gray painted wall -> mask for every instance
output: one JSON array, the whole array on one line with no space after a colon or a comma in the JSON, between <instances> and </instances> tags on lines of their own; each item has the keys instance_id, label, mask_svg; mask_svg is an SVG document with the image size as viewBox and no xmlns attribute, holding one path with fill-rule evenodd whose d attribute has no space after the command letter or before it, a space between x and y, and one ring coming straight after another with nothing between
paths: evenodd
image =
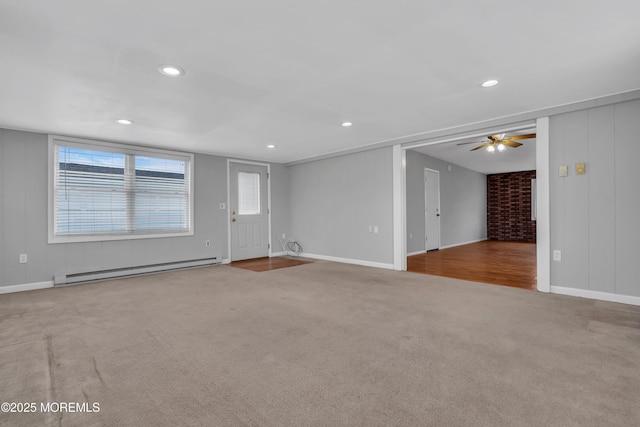
<instances>
[{"instance_id":1,"label":"gray painted wall","mask_svg":"<svg viewBox=\"0 0 640 427\"><path fill-rule=\"evenodd\" d=\"M640 117L640 100L624 102L550 117L550 166L551 248L562 250L563 260L551 264L551 285L561 286L640 297L640 266L637 244L640 240L640 223L637 219L640 206L640 171L635 164L640 155L636 125ZM199 154L195 155L195 237L61 244L47 244L47 135L0 129L0 286L50 281L55 273L71 273L214 256L227 259L227 212L217 208L220 202L226 202L226 158ZM272 240L274 251L279 251L277 237L283 233L299 239L307 253L392 264L392 148L382 148L292 166L272 165ZM424 242L416 237L424 234L423 205L423 168L427 167L441 171L442 246L486 238L486 185L484 175L456 166L449 173L446 163L419 153L407 151L407 232L413 233L414 239L408 240L408 252L424 250ZM587 163L587 173L578 177L574 172L577 161ZM559 165L568 165L571 173L565 179L557 176ZM28 253L28 264L18 264L19 253ZM368 225L378 225L379 234L368 233ZM210 249L204 246L204 240L213 240Z\"/></svg>"},{"instance_id":2,"label":"gray painted wall","mask_svg":"<svg viewBox=\"0 0 640 427\"><path fill-rule=\"evenodd\" d=\"M228 258L227 249L227 210L219 210L219 203L227 201L227 167L226 158L201 154L195 154L194 210L194 236L81 243L47 244L48 146L47 135L42 134L0 129L0 187L2 191L0 199L0 286L5 286L50 281L55 274L84 272L217 256L220 260ZM271 167L272 205L272 232L276 235L287 231L288 209L287 167L275 164ZM28 264L19 264L19 256L22 252L28 254ZM211 248L205 247L204 240L212 240Z\"/></svg>"},{"instance_id":3,"label":"gray painted wall","mask_svg":"<svg viewBox=\"0 0 640 427\"><path fill-rule=\"evenodd\" d=\"M551 285L640 297L640 259L638 245L640 241L640 223L638 213L640 209L640 168L636 165L640 155L640 141L638 137L638 122L640 118L640 100L626 102L550 117L550 213L551 249L562 250L562 262L551 262ZM586 175L575 175L575 165L579 162L586 162ZM569 165L569 176L562 178L557 175L559 165Z\"/></svg>"},{"instance_id":4,"label":"gray painted wall","mask_svg":"<svg viewBox=\"0 0 640 427\"><path fill-rule=\"evenodd\" d=\"M271 173L271 219L272 249L273 253L283 252L278 236L285 234L289 234L290 228L290 209L289 186L289 168L281 164L272 164L270 169Z\"/></svg>"},{"instance_id":5,"label":"gray painted wall","mask_svg":"<svg viewBox=\"0 0 640 427\"><path fill-rule=\"evenodd\" d=\"M452 171L447 171L449 163L418 152L409 150L407 154L407 183L406 187L407 197L407 253L425 251L425 219L424 168L440 171L441 231L441 247L485 239L487 235L486 224L486 175L452 164Z\"/></svg>"},{"instance_id":6,"label":"gray painted wall","mask_svg":"<svg viewBox=\"0 0 640 427\"><path fill-rule=\"evenodd\" d=\"M290 180L291 234L303 245L305 252L312 254L389 264L393 263L392 215L393 211L392 184L392 148L389 147L290 166L289 175ZM367 230L370 225L379 227L379 234L371 233Z\"/></svg>"}]
</instances>

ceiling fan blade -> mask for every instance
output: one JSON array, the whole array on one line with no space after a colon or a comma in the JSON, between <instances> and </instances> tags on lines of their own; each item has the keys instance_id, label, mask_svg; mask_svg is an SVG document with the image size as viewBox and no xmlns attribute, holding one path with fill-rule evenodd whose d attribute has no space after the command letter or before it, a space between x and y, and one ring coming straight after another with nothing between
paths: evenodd
<instances>
[{"instance_id":1,"label":"ceiling fan blade","mask_svg":"<svg viewBox=\"0 0 640 427\"><path fill-rule=\"evenodd\" d=\"M488 136L488 138L492 141L498 141L503 140L506 135L505 133L500 133L502 134L497 134Z\"/></svg>"},{"instance_id":2,"label":"ceiling fan blade","mask_svg":"<svg viewBox=\"0 0 640 427\"><path fill-rule=\"evenodd\" d=\"M533 134L516 135L505 138L504 140L517 140L524 139L535 138L536 137L536 133L531 133Z\"/></svg>"},{"instance_id":3,"label":"ceiling fan blade","mask_svg":"<svg viewBox=\"0 0 640 427\"><path fill-rule=\"evenodd\" d=\"M474 151L482 148L492 144L492 142L487 142L483 144L470 150L470 151Z\"/></svg>"},{"instance_id":4,"label":"ceiling fan blade","mask_svg":"<svg viewBox=\"0 0 640 427\"><path fill-rule=\"evenodd\" d=\"M458 145L462 145L475 144L482 143L485 141L474 141L470 142L465 142L456 144L456 145L460 146Z\"/></svg>"},{"instance_id":5,"label":"ceiling fan blade","mask_svg":"<svg viewBox=\"0 0 640 427\"><path fill-rule=\"evenodd\" d=\"M502 143L507 146L511 147L516 148L522 145L524 145L523 144L513 141L511 141L507 139L500 141Z\"/></svg>"}]
</instances>

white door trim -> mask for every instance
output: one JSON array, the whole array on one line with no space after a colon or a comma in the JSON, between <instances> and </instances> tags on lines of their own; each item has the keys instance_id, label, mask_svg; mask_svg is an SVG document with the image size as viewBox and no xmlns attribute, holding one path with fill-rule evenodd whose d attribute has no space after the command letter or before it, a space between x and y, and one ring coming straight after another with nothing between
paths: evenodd
<instances>
[{"instance_id":1,"label":"white door trim","mask_svg":"<svg viewBox=\"0 0 640 427\"><path fill-rule=\"evenodd\" d=\"M268 231L268 257L272 256L271 213L271 179L270 164L266 163L243 160L233 159L227 158L227 200L226 204L227 210L227 259L231 261L231 211L230 207L231 189L230 187L231 179L230 173L231 163L247 164L266 167L268 176L267 185Z\"/></svg>"},{"instance_id":2,"label":"white door trim","mask_svg":"<svg viewBox=\"0 0 640 427\"><path fill-rule=\"evenodd\" d=\"M406 271L407 246L406 245L406 150L399 144L393 146L392 153L393 206L393 269L399 271Z\"/></svg>"},{"instance_id":3,"label":"white door trim","mask_svg":"<svg viewBox=\"0 0 640 427\"><path fill-rule=\"evenodd\" d=\"M426 212L427 206L427 187L426 185L427 173L435 173L438 177L438 183L437 194L438 198L437 203L437 211L440 216L441 201L440 203L440 171L424 167L424 179L425 185L424 189L425 197L425 205L424 209L425 219L425 251L428 251L427 246L426 239L427 229L426 224L427 216ZM441 224L438 220L438 240L437 249L440 249L441 245Z\"/></svg>"},{"instance_id":4,"label":"white door trim","mask_svg":"<svg viewBox=\"0 0 640 427\"><path fill-rule=\"evenodd\" d=\"M550 272L551 267L550 256L551 252L550 235L550 178L549 133L550 129L549 122L549 117L537 118L536 131L536 184L537 198L536 207L537 211L536 216L536 240L537 262L537 291L548 293L551 291L550 280L551 273Z\"/></svg>"}]
</instances>

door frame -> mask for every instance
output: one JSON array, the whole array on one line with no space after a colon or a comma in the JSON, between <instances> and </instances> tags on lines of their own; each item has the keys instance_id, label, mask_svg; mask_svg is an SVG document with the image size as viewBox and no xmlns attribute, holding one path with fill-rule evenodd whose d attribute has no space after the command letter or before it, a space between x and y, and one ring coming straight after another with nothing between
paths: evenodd
<instances>
[{"instance_id":1,"label":"door frame","mask_svg":"<svg viewBox=\"0 0 640 427\"><path fill-rule=\"evenodd\" d=\"M504 131L513 131L535 126L537 135L536 140L537 212L536 248L537 256L537 290L541 292L550 293L550 284L551 269L550 256L551 252L550 235L550 171L549 136L550 132L549 117L540 117L527 124L499 127ZM433 142L396 144L392 148L393 210L393 248L394 270L406 271L407 250L406 235L406 151L416 147L456 141L462 138L454 136L449 138L443 137ZM469 134L463 137L484 137L487 133L483 131L473 135Z\"/></svg>"},{"instance_id":2,"label":"door frame","mask_svg":"<svg viewBox=\"0 0 640 427\"><path fill-rule=\"evenodd\" d=\"M441 214L440 185L440 171L424 167L424 179L425 185L424 189L425 201L425 207L424 211L425 217L425 252L428 252L427 245L427 211L426 213L427 205L427 188L426 183L427 177L427 173L434 173L438 176L437 197L437 205L438 217L439 219ZM441 243L441 223L438 219L438 237L437 248L434 250L440 249Z\"/></svg>"},{"instance_id":3,"label":"door frame","mask_svg":"<svg viewBox=\"0 0 640 427\"><path fill-rule=\"evenodd\" d=\"M268 227L268 256L272 257L271 213L271 177L270 164L266 163L235 159L227 158L227 195L226 199L227 221L227 258L222 261L225 263L231 263L231 211L230 207L231 189L231 163L245 164L259 166L267 167L267 205L268 213L267 217Z\"/></svg>"}]
</instances>

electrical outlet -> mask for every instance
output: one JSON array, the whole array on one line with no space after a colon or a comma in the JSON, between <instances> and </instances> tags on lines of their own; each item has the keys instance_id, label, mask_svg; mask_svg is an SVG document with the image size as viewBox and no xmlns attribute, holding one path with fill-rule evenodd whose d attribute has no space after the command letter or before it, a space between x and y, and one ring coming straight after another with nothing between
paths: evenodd
<instances>
[{"instance_id":1,"label":"electrical outlet","mask_svg":"<svg viewBox=\"0 0 640 427\"><path fill-rule=\"evenodd\" d=\"M554 250L553 253L553 260L558 262L561 261L562 257L561 252L560 250Z\"/></svg>"},{"instance_id":2,"label":"electrical outlet","mask_svg":"<svg viewBox=\"0 0 640 427\"><path fill-rule=\"evenodd\" d=\"M208 247L212 246L211 245L211 241L210 240L206 240L205 242L205 246Z\"/></svg>"},{"instance_id":3,"label":"electrical outlet","mask_svg":"<svg viewBox=\"0 0 640 427\"><path fill-rule=\"evenodd\" d=\"M27 254L20 254L19 257L19 263L23 264L27 263L28 259L28 258Z\"/></svg>"}]
</instances>

